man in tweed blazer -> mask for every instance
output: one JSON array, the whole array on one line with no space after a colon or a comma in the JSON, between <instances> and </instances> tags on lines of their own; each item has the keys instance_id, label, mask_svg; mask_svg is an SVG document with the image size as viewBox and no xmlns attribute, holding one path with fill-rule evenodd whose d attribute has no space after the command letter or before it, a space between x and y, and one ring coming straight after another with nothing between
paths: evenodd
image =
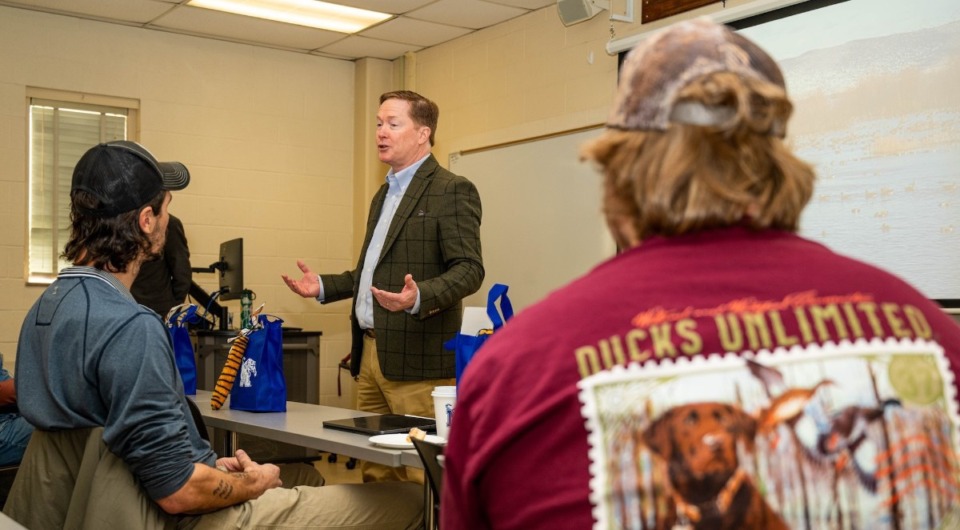
<instances>
[{"instance_id":1,"label":"man in tweed blazer","mask_svg":"<svg viewBox=\"0 0 960 530\"><path fill-rule=\"evenodd\" d=\"M478 290L484 277L480 241L481 201L473 183L442 168L431 153L439 111L435 103L412 91L399 91L382 94L377 119L377 143L380 160L392 168L371 203L363 247L356 269L338 274L315 274L302 260L297 263L304 276L299 280L282 277L293 292L328 303L353 297L352 325L351 372L358 380L358 409L373 412L433 416L432 387L454 384L455 361L453 352L444 350L443 343L461 330L462 299ZM364 480L399 478L387 470L364 464Z\"/></svg>"}]
</instances>

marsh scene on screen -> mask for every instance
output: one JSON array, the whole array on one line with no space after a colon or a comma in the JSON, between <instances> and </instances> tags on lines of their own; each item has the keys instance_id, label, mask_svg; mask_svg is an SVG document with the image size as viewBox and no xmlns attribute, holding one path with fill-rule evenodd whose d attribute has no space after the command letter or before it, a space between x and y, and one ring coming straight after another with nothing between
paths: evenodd
<instances>
[{"instance_id":1,"label":"marsh scene on screen","mask_svg":"<svg viewBox=\"0 0 960 530\"><path fill-rule=\"evenodd\" d=\"M850 0L839 4L740 30L768 50L782 65L795 111L788 130L788 142L803 159L815 165L818 177L815 193L801 220L801 233L847 255L878 265L911 282L931 299L960 299L960 106L960 3L955 0L924 0L916 3L899 0Z\"/></svg>"}]
</instances>

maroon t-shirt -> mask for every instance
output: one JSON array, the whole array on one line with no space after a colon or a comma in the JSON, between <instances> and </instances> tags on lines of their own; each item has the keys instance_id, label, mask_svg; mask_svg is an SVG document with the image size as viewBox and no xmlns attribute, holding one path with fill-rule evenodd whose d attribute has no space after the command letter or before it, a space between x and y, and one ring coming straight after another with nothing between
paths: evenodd
<instances>
[{"instance_id":1,"label":"maroon t-shirt","mask_svg":"<svg viewBox=\"0 0 960 530\"><path fill-rule=\"evenodd\" d=\"M757 233L738 227L673 238L656 238L611 259L517 315L485 344L466 370L460 386L446 457L441 519L444 530L467 528L526 529L535 528L902 528L937 527L960 502L956 376L960 352L960 328L941 309L899 278L789 233L770 231Z\"/></svg>"}]
</instances>

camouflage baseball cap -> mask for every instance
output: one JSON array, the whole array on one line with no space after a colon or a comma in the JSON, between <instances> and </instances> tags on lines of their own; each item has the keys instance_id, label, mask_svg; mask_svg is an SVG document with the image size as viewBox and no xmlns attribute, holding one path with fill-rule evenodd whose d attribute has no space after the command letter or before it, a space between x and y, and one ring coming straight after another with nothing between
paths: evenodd
<instances>
[{"instance_id":1,"label":"camouflage baseball cap","mask_svg":"<svg viewBox=\"0 0 960 530\"><path fill-rule=\"evenodd\" d=\"M729 72L771 83L786 90L783 76L775 61L756 44L730 29L707 18L699 18L673 25L660 31L646 39L630 51L621 68L619 85L607 126L615 129L666 131L670 123L684 123L703 126L718 125L733 117L737 110L726 106L713 106L694 101L678 101L678 94L690 83L705 76L719 72ZM782 138L785 134L785 123L776 122L768 133Z\"/></svg>"}]
</instances>

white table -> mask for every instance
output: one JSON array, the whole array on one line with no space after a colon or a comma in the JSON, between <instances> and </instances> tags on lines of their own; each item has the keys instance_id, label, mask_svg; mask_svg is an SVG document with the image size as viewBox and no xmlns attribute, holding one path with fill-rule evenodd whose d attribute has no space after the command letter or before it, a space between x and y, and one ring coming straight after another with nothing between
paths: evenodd
<instances>
[{"instance_id":1,"label":"white table","mask_svg":"<svg viewBox=\"0 0 960 530\"><path fill-rule=\"evenodd\" d=\"M406 466L422 468L422 462L415 450L399 450L380 447L369 442L369 436L325 427L322 421L375 415L364 411L287 401L287 412L261 413L229 410L229 398L220 410L213 410L210 406L211 391L198 390L196 396L190 396L197 404L207 427L222 429L230 434L227 438L227 445L222 452L218 451L221 456L231 454L236 446L236 434L240 433L322 451L395 467Z\"/></svg>"},{"instance_id":2,"label":"white table","mask_svg":"<svg viewBox=\"0 0 960 530\"><path fill-rule=\"evenodd\" d=\"M423 468L423 464L416 450L398 450L379 447L369 442L369 436L336 429L324 428L323 421L375 415L369 412L289 401L286 412L261 413L231 410L229 406L229 398L219 410L213 410L210 405L211 391L197 390L196 396L190 396L198 406L206 426L227 431L226 446L219 456L232 454L237 442L236 435L240 433L346 456L394 467L405 466ZM426 480L424 485L425 519L428 528L433 528L433 495Z\"/></svg>"}]
</instances>

